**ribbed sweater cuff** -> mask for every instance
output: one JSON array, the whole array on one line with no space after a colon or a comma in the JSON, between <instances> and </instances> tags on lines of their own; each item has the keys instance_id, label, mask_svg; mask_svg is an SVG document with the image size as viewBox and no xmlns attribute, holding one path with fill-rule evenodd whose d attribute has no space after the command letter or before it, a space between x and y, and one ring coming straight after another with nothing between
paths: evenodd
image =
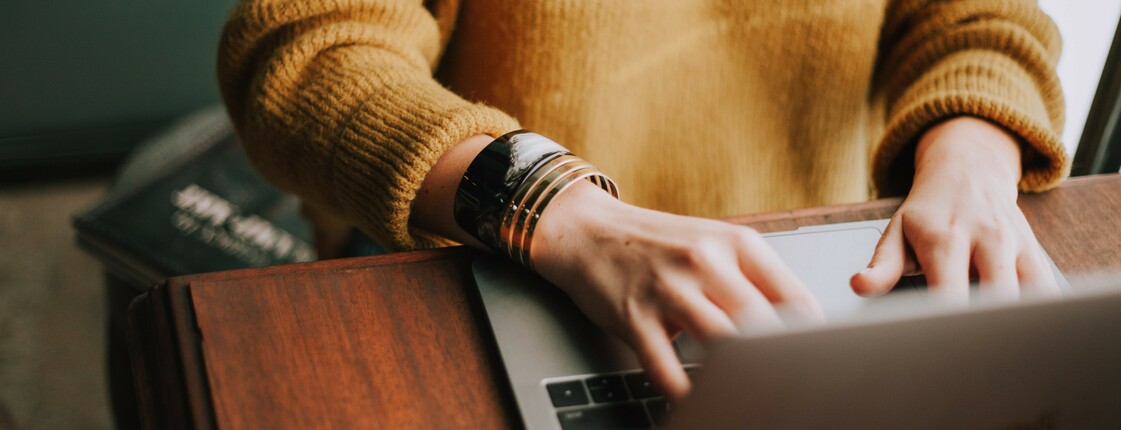
<instances>
[{"instance_id":1,"label":"ribbed sweater cuff","mask_svg":"<svg viewBox=\"0 0 1121 430\"><path fill-rule=\"evenodd\" d=\"M520 127L515 120L498 110L481 104L473 104L439 94L447 91L434 83L411 83L426 88L397 88L395 100L380 101L358 111L354 119L346 122L348 129L342 132L345 137L335 144L333 184L339 188L339 204L344 205L344 211L358 217L355 221L369 235L386 247L396 250L408 250L443 246L453 243L446 239L409 226L411 206L426 175L449 147L469 137L480 134L498 136Z\"/></svg>"},{"instance_id":2,"label":"ribbed sweater cuff","mask_svg":"<svg viewBox=\"0 0 1121 430\"><path fill-rule=\"evenodd\" d=\"M888 124L882 139L873 154L872 165L873 184L880 196L906 194L914 176L914 148L922 134L937 123L958 116L972 116L982 118L1001 126L1020 138L1022 152L1022 176L1018 189L1028 192L1042 191L1058 185L1069 173L1070 167L1066 151L1058 136L1062 118L1050 115L1042 92L1058 98L1057 89L1047 88L1039 91L1031 76L1015 62L995 53L984 51L966 51L948 58L909 87L889 109Z\"/></svg>"}]
</instances>

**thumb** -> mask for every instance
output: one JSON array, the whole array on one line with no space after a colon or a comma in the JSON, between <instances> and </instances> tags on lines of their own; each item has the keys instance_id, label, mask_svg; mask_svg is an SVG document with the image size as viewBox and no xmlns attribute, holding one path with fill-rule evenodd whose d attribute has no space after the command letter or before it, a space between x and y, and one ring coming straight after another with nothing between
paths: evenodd
<instances>
[{"instance_id":1,"label":"thumb","mask_svg":"<svg viewBox=\"0 0 1121 430\"><path fill-rule=\"evenodd\" d=\"M856 294L863 296L872 296L884 294L897 284L904 272L906 261L906 248L902 225L902 216L892 218L880 239L877 245L868 267L852 276L850 284Z\"/></svg>"}]
</instances>

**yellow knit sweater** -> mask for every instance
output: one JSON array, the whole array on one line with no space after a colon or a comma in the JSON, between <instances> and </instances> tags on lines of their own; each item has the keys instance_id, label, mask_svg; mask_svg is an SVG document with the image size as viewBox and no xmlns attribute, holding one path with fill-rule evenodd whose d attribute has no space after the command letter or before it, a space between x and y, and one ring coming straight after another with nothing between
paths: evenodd
<instances>
[{"instance_id":1,"label":"yellow knit sweater","mask_svg":"<svg viewBox=\"0 0 1121 430\"><path fill-rule=\"evenodd\" d=\"M1056 185L1070 169L1058 137L1063 121L1062 95L1053 69L1059 53L1059 38L1053 23L1029 0L920 1L916 0L778 1L732 0L342 0L324 1L243 0L231 14L222 41L218 68L221 88L230 114L258 168L273 181L317 205L327 207L395 250L438 245L443 241L409 226L410 206L426 173L448 147L474 134L499 135L522 126L550 137L609 173L621 186L624 201L664 211L711 217L865 200L871 188L882 194L904 194L912 181L914 141L930 125L954 115L974 115L998 123L1021 138L1024 149L1022 190L1037 191Z\"/></svg>"}]
</instances>

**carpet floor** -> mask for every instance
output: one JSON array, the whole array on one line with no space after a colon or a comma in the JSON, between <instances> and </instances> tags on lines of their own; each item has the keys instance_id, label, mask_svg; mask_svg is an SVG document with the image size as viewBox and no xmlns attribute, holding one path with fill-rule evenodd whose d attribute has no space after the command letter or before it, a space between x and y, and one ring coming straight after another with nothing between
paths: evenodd
<instances>
[{"instance_id":1,"label":"carpet floor","mask_svg":"<svg viewBox=\"0 0 1121 430\"><path fill-rule=\"evenodd\" d=\"M105 367L105 322L106 308L101 271L98 262L77 248L70 219L73 213L95 202L107 189L108 179L85 179L41 184L0 185L0 429L107 429L111 427Z\"/></svg>"}]
</instances>

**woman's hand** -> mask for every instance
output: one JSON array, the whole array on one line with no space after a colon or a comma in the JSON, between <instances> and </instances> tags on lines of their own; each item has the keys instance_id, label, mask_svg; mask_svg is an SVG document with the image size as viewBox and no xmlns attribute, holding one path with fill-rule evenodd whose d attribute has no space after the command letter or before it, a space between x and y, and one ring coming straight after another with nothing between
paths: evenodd
<instances>
[{"instance_id":1,"label":"woman's hand","mask_svg":"<svg viewBox=\"0 0 1121 430\"><path fill-rule=\"evenodd\" d=\"M1031 229L1016 203L1018 182L1021 174L1020 151L1017 141L1005 131L985 121L969 117L958 117L944 122L930 129L918 143L915 159L916 170L912 189L888 226L867 269L855 275L850 282L858 294L869 296L886 293L897 283L901 275L925 273L931 295L951 302L962 303L969 301L969 285L972 273L979 277L981 297L1016 298L1023 291L1054 293L1057 289L1051 270Z\"/></svg>"},{"instance_id":2,"label":"woman's hand","mask_svg":"<svg viewBox=\"0 0 1121 430\"><path fill-rule=\"evenodd\" d=\"M754 230L717 221L678 216L642 209L619 202L588 181L579 181L552 200L536 226L531 257L538 273L565 291L588 317L602 327L623 339L635 350L654 384L673 400L686 395L690 385L670 341L681 329L703 342L737 332L737 327L760 327L779 323L774 306L781 304L810 319L821 317L821 310L808 291ZM468 165L493 138L481 135L468 138L448 150L428 174L413 204L412 222L423 229L485 250L484 246L457 225L452 215L455 192Z\"/></svg>"},{"instance_id":3,"label":"woman's hand","mask_svg":"<svg viewBox=\"0 0 1121 430\"><path fill-rule=\"evenodd\" d=\"M781 305L812 318L820 318L821 309L809 292L755 230L718 221L678 216L639 208L619 202L590 183L582 182L561 193L542 216L535 234L532 258L539 274L564 290L591 320L628 343L634 349L654 384L672 399L680 399L691 387L670 341L681 329L703 342L737 333L737 327L755 327L780 324L774 306Z\"/></svg>"}]
</instances>

